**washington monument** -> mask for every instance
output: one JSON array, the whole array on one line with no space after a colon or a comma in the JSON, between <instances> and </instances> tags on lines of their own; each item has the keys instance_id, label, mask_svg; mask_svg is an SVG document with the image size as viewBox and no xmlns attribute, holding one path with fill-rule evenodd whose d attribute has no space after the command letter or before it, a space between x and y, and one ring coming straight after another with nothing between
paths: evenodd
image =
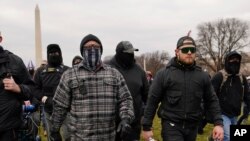
<instances>
[{"instance_id":1,"label":"washington monument","mask_svg":"<svg viewBox=\"0 0 250 141\"><path fill-rule=\"evenodd\" d=\"M35 57L36 63L35 61L36 68L38 68L42 62L42 48L41 35L41 31L40 16L40 11L38 5L36 5L35 12Z\"/></svg>"}]
</instances>

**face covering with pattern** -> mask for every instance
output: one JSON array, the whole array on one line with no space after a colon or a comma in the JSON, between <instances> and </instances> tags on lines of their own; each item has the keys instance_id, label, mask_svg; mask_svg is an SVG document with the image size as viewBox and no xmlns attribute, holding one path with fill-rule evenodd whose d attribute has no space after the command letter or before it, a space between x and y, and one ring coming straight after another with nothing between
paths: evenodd
<instances>
[{"instance_id":1,"label":"face covering with pattern","mask_svg":"<svg viewBox=\"0 0 250 141\"><path fill-rule=\"evenodd\" d=\"M97 66L100 62L101 58L101 51L100 49L96 49L92 48L88 49L84 48L83 50L83 54L82 52L84 59L85 59L84 64L87 69L92 70L90 71L96 70Z\"/></svg>"}]
</instances>

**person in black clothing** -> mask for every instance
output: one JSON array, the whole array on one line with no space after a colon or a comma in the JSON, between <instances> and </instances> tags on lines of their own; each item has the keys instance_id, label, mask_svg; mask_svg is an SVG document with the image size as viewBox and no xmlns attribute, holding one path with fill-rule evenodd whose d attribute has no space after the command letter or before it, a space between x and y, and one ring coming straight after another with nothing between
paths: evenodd
<instances>
[{"instance_id":1,"label":"person in black clothing","mask_svg":"<svg viewBox=\"0 0 250 141\"><path fill-rule=\"evenodd\" d=\"M176 57L172 58L165 68L158 71L150 88L149 95L145 109L144 116L142 121L143 129L142 135L145 140L149 140L149 138L153 136L152 127L153 119L158 108L158 104L161 103L158 111L158 115L161 119L162 129L162 135L163 141L194 141L196 140L198 125L201 118L201 101L203 97L203 99L208 111L212 113L215 126L213 130L213 138L222 141L223 139L223 130L222 126L223 124L220 111L219 102L217 97L214 91L208 74L195 64L195 58L196 46L194 40L188 36L184 36L178 40L177 47L175 51Z\"/></svg>"},{"instance_id":2,"label":"person in black clothing","mask_svg":"<svg viewBox=\"0 0 250 141\"><path fill-rule=\"evenodd\" d=\"M58 44L49 44L47 47L47 59L48 63L46 66L38 68L35 74L34 79L34 80L36 84L35 94L38 100L40 100L44 105L43 116L45 116L45 125L48 136L48 138L53 138L53 134L52 136L50 132L51 125L51 121L50 117L52 113L53 109L53 107L52 100L56 89L59 83L61 77L64 71L65 71L70 67L63 65L63 60L61 50ZM66 118L65 123L62 129L64 139L66 140L69 138L69 134L66 126L67 120Z\"/></svg>"},{"instance_id":3,"label":"person in black clothing","mask_svg":"<svg viewBox=\"0 0 250 141\"><path fill-rule=\"evenodd\" d=\"M236 125L237 123L237 117L240 115L241 111L241 107L242 101L243 99L246 104L249 112L250 106L250 95L248 92L248 84L246 79L245 76L241 75L240 73L241 55L235 51L232 51L227 54L225 58L225 68L214 75L211 80L215 91L219 99L222 115L224 127L224 141L229 141L230 135L230 131L229 129L230 125ZM223 79L227 79L224 82Z\"/></svg>"},{"instance_id":4,"label":"person in black clothing","mask_svg":"<svg viewBox=\"0 0 250 141\"><path fill-rule=\"evenodd\" d=\"M135 141L140 140L141 126L141 118L143 114L143 105L146 103L149 85L147 80L145 71L137 64L135 63L134 52L139 50L134 48L133 48L132 44L128 41L123 41L119 42L116 48L116 53L114 57L110 60L109 64L113 67L117 69L123 76L130 91L133 99L133 102L135 114L135 119L132 123L131 126L131 130L128 134L121 137L120 134L117 134L116 139L118 141ZM119 118L117 122L118 124L119 122Z\"/></svg>"},{"instance_id":5,"label":"person in black clothing","mask_svg":"<svg viewBox=\"0 0 250 141\"><path fill-rule=\"evenodd\" d=\"M17 141L18 137L17 136L17 130L21 127L22 123L22 107L23 101L28 100L30 99L31 95L31 89L34 85L34 83L31 78L21 58L7 50L4 50L2 46L0 46L0 140L3 141ZM0 44L2 40L1 34L0 35Z\"/></svg>"}]
</instances>

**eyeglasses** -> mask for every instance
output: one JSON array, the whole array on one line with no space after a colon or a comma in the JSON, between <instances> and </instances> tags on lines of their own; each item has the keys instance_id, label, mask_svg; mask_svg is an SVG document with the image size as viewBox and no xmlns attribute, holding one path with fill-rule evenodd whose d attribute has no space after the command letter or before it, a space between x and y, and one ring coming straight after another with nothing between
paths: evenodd
<instances>
[{"instance_id":1,"label":"eyeglasses","mask_svg":"<svg viewBox=\"0 0 250 141\"><path fill-rule=\"evenodd\" d=\"M191 53L195 53L196 52L196 48L192 47L187 47L179 49L179 51L180 49L182 53L187 54L190 50Z\"/></svg>"},{"instance_id":2,"label":"eyeglasses","mask_svg":"<svg viewBox=\"0 0 250 141\"><path fill-rule=\"evenodd\" d=\"M84 46L84 48L89 48L90 49L91 48L98 49L102 46L98 45L95 45L94 44L90 45Z\"/></svg>"}]
</instances>

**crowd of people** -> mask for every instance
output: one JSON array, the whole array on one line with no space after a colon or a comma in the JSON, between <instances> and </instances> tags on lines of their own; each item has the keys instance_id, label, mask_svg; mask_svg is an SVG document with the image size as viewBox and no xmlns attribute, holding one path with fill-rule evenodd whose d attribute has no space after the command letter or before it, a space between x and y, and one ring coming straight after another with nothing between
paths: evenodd
<instances>
[{"instance_id":1,"label":"crowd of people","mask_svg":"<svg viewBox=\"0 0 250 141\"><path fill-rule=\"evenodd\" d=\"M195 141L197 136L202 119L206 119L208 114L210 122L214 124L212 132L212 138L218 141L230 141L230 125L236 125L238 117L241 113L242 100L245 104L244 119L248 115L250 107L250 95L248 83L246 77L240 73L240 66L242 57L238 52L234 51L228 52L225 59L225 66L223 70L219 71L212 77L200 67L196 65L195 61L197 48L196 44L192 37L188 36L184 36L179 39L175 50L175 55L166 66L155 73L154 78L151 71L143 70L136 62L134 53L140 50L135 48L130 41L122 41L117 44L114 56L108 61L103 62L101 58L104 49L105 49L100 39L92 34L84 36L79 46L81 56L77 55L72 59L72 66L70 67L63 64L63 58L61 49L58 44L49 44L47 47L47 61L35 70L25 66L21 58L0 46L0 121L0 140L9 141L18 141L18 132L22 122L22 105L27 104L34 103L42 113L42 121L47 134L47 141L138 141L141 139L148 141L154 138L153 129L153 122L156 112L160 118L162 129L161 134L163 141ZM0 33L0 44L3 39Z\"/></svg>"}]
</instances>

